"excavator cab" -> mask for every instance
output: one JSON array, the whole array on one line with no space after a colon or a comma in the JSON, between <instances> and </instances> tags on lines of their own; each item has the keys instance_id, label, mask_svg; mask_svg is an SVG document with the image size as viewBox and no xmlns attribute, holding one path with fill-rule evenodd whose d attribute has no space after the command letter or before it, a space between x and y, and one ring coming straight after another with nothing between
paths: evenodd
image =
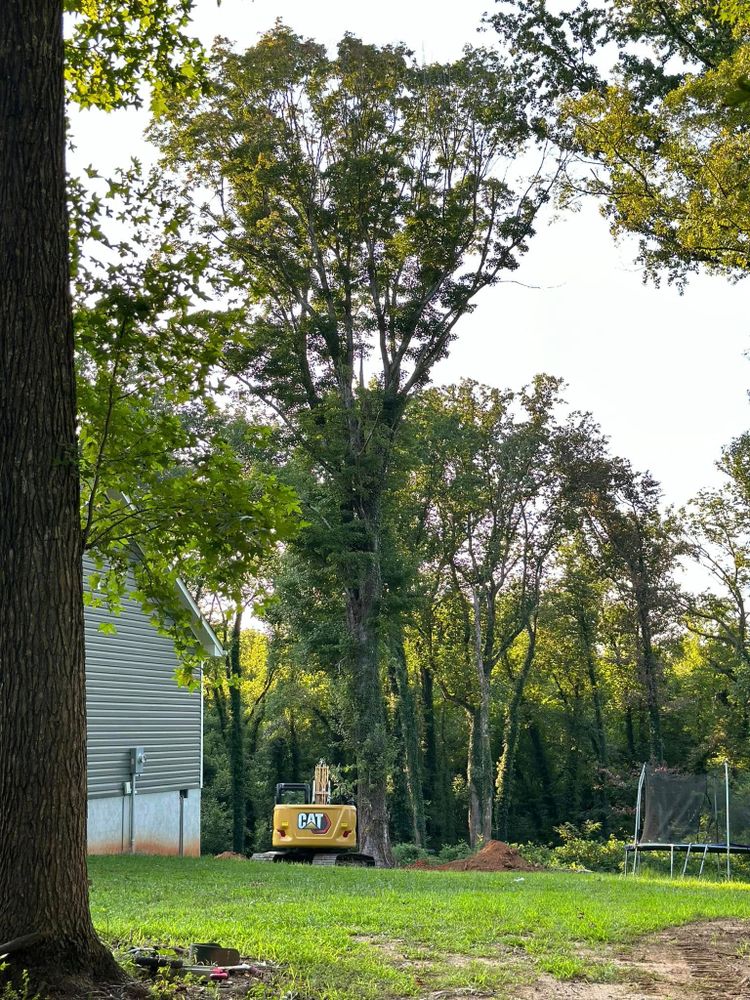
<instances>
[{"instance_id":1,"label":"excavator cab","mask_svg":"<svg viewBox=\"0 0 750 1000\"><path fill-rule=\"evenodd\" d=\"M312 793L310 783L277 783L275 793L275 805L291 805L306 804L312 802Z\"/></svg>"}]
</instances>

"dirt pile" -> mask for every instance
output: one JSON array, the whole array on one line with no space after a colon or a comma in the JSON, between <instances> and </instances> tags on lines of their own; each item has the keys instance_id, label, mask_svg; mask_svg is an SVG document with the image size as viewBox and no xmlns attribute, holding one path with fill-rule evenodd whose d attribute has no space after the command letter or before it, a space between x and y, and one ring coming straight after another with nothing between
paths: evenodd
<instances>
[{"instance_id":1,"label":"dirt pile","mask_svg":"<svg viewBox=\"0 0 750 1000\"><path fill-rule=\"evenodd\" d=\"M408 867L413 868L446 871L534 871L534 866L524 859L516 849L501 841L490 840L479 852L469 858L461 859L435 866L426 861L418 861Z\"/></svg>"},{"instance_id":2,"label":"dirt pile","mask_svg":"<svg viewBox=\"0 0 750 1000\"><path fill-rule=\"evenodd\" d=\"M225 860L246 861L248 860L246 856L241 854L230 851L225 851L215 856L215 859L220 860Z\"/></svg>"}]
</instances>

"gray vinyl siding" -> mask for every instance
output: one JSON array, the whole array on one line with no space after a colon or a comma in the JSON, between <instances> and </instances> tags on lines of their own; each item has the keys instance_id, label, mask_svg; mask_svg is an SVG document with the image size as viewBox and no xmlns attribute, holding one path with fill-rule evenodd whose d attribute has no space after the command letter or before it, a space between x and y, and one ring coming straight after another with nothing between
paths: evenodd
<instances>
[{"instance_id":1,"label":"gray vinyl siding","mask_svg":"<svg viewBox=\"0 0 750 1000\"><path fill-rule=\"evenodd\" d=\"M122 794L124 782L129 780L129 748L144 745L147 756L145 770L138 780L138 790L144 792L167 791L200 787L202 711L200 691L190 691L177 684L173 674L178 664L172 641L161 635L135 600L127 596L119 616L103 608L85 607L88 744L88 793L91 798ZM103 634L98 628L104 622L115 624L116 635ZM85 584L95 567L84 559ZM135 581L129 573L128 589L135 588Z\"/></svg>"}]
</instances>

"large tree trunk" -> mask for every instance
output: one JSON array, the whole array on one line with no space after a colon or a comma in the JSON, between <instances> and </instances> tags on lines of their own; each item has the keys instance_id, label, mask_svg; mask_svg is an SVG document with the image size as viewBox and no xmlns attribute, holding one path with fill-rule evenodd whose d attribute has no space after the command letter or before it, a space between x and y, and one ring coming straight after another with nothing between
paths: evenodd
<instances>
[{"instance_id":1,"label":"large tree trunk","mask_svg":"<svg viewBox=\"0 0 750 1000\"><path fill-rule=\"evenodd\" d=\"M472 847L476 847L482 842L486 843L492 836L492 815L493 797L492 774L492 758L489 734L489 698L469 713L469 729L467 771L467 781L469 800L468 820L469 842Z\"/></svg>"},{"instance_id":2,"label":"large tree trunk","mask_svg":"<svg viewBox=\"0 0 750 1000\"><path fill-rule=\"evenodd\" d=\"M414 843L420 847L425 845L425 815L420 758L419 732L416 705L413 692L409 682L403 636L400 631L392 639L392 658L403 751L403 757L411 824L411 835Z\"/></svg>"},{"instance_id":3,"label":"large tree trunk","mask_svg":"<svg viewBox=\"0 0 750 1000\"><path fill-rule=\"evenodd\" d=\"M607 790L607 775L609 764L608 746L601 692L598 675L592 631L586 618L585 612L582 608L579 615L579 632L584 653L594 712L595 727L591 737L598 764L598 795L600 803L602 831L606 836L609 831L609 798Z\"/></svg>"},{"instance_id":4,"label":"large tree trunk","mask_svg":"<svg viewBox=\"0 0 750 1000\"><path fill-rule=\"evenodd\" d=\"M423 775L423 799L426 799L426 834L429 845L433 847L441 845L435 835L437 830L442 828L437 818L444 814L445 802L442 809L437 801L438 779L438 764L435 725L434 684L432 671L429 666L421 665L420 672L422 711L424 732Z\"/></svg>"},{"instance_id":5,"label":"large tree trunk","mask_svg":"<svg viewBox=\"0 0 750 1000\"><path fill-rule=\"evenodd\" d=\"M263 720L264 712L263 704L259 704L255 715L251 721L245 742L246 765L248 773L252 773L258 746L261 725ZM248 832L250 850L260 849L255 847L255 838L256 812L254 798L249 788L245 801L245 827Z\"/></svg>"},{"instance_id":6,"label":"large tree trunk","mask_svg":"<svg viewBox=\"0 0 750 1000\"><path fill-rule=\"evenodd\" d=\"M447 714L447 707L444 701L440 708L439 727L440 735L438 757L438 779L436 783L436 801L441 805L443 810L439 818L439 827L436 821L436 833L438 845L455 843L458 836L458 818L453 786L453 775L451 769L451 763L448 749L449 745L449 722Z\"/></svg>"},{"instance_id":7,"label":"large tree trunk","mask_svg":"<svg viewBox=\"0 0 750 1000\"><path fill-rule=\"evenodd\" d=\"M388 800L389 804L389 816L391 836L398 842L413 842L412 808L410 803L406 769L402 720L402 711L393 655L387 655L386 660L390 704L387 711L388 730L390 742L392 748L391 777Z\"/></svg>"},{"instance_id":8,"label":"large tree trunk","mask_svg":"<svg viewBox=\"0 0 750 1000\"><path fill-rule=\"evenodd\" d=\"M469 795L469 828L470 846L475 847L480 840L486 843L492 836L492 815L493 799L492 776L492 756L490 736L490 683L489 670L484 660L480 596L474 591L472 599L474 619L474 662L478 687L478 705L470 714L467 780Z\"/></svg>"},{"instance_id":9,"label":"large tree trunk","mask_svg":"<svg viewBox=\"0 0 750 1000\"><path fill-rule=\"evenodd\" d=\"M361 457L365 447L359 425L352 417L352 399L346 400L347 387L342 396L350 415L350 436L346 475L348 496L342 506L343 522L350 533L344 563L346 620L349 642L349 702L353 716L353 730L357 771L358 837L360 852L371 855L379 866L391 867L395 864L391 847L387 801L387 779L391 756L380 668L380 606L382 594L381 512L380 501L385 468L380 466L380 476L361 464Z\"/></svg>"},{"instance_id":10,"label":"large tree trunk","mask_svg":"<svg viewBox=\"0 0 750 1000\"><path fill-rule=\"evenodd\" d=\"M242 610L238 609L234 619L232 631L232 640L229 652L229 693L231 725L229 736L229 761L230 765L233 827L233 851L240 853L245 852L246 804L245 763L244 750L244 715L241 684L241 638Z\"/></svg>"},{"instance_id":11,"label":"large tree trunk","mask_svg":"<svg viewBox=\"0 0 750 1000\"><path fill-rule=\"evenodd\" d=\"M651 628L647 609L641 604L638 611L640 640L639 663L642 682L645 694L648 719L649 758L652 763L658 764L664 762L664 752L661 728L661 713L659 683L659 664L652 645Z\"/></svg>"},{"instance_id":12,"label":"large tree trunk","mask_svg":"<svg viewBox=\"0 0 750 1000\"><path fill-rule=\"evenodd\" d=\"M497 793L496 812L499 835L506 840L509 834L509 822L512 793L513 773L518 747L522 705L525 687L535 655L536 627L529 627L527 631L528 635L528 644L522 665L514 681L511 697L505 708L502 747L497 769L496 788Z\"/></svg>"},{"instance_id":13,"label":"large tree trunk","mask_svg":"<svg viewBox=\"0 0 750 1000\"><path fill-rule=\"evenodd\" d=\"M39 934L40 943L12 953L12 964L28 966L37 978L61 980L67 975L116 978L117 967L94 933L89 911L86 864L86 732L80 515L76 449L73 344L68 283L68 239L65 197L62 15L60 0L4 0L0 20L0 506L0 889L0 941Z\"/></svg>"},{"instance_id":14,"label":"large tree trunk","mask_svg":"<svg viewBox=\"0 0 750 1000\"><path fill-rule=\"evenodd\" d=\"M379 866L392 867L394 863L390 840L386 792L389 761L389 744L379 665L379 639L376 618L376 609L380 594L380 565L374 556L360 569L360 586L347 592L347 621L351 646L350 703L354 716L353 724L357 770L358 832L360 852L372 855Z\"/></svg>"}]
</instances>

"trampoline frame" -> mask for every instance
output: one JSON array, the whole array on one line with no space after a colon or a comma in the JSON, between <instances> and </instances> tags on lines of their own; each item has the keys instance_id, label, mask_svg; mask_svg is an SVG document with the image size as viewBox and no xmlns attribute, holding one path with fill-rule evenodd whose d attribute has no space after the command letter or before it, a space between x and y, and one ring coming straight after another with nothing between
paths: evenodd
<instances>
[{"instance_id":1,"label":"trampoline frame","mask_svg":"<svg viewBox=\"0 0 750 1000\"><path fill-rule=\"evenodd\" d=\"M718 842L641 842L639 838L643 800L643 792L646 776L647 764L643 765L638 784L633 842L625 846L624 876L628 875L630 854L633 856L630 874L635 875L638 871L641 854L651 852L670 852L670 877L674 877L675 853L685 852L685 858L680 877L685 877L691 853L700 854L701 862L698 877L702 876L708 855L713 854L726 856L726 879L731 880L731 854L750 854L750 845L732 843L730 832L730 812L729 771L728 762L724 762L724 771L726 826L726 839L724 843Z\"/></svg>"}]
</instances>

